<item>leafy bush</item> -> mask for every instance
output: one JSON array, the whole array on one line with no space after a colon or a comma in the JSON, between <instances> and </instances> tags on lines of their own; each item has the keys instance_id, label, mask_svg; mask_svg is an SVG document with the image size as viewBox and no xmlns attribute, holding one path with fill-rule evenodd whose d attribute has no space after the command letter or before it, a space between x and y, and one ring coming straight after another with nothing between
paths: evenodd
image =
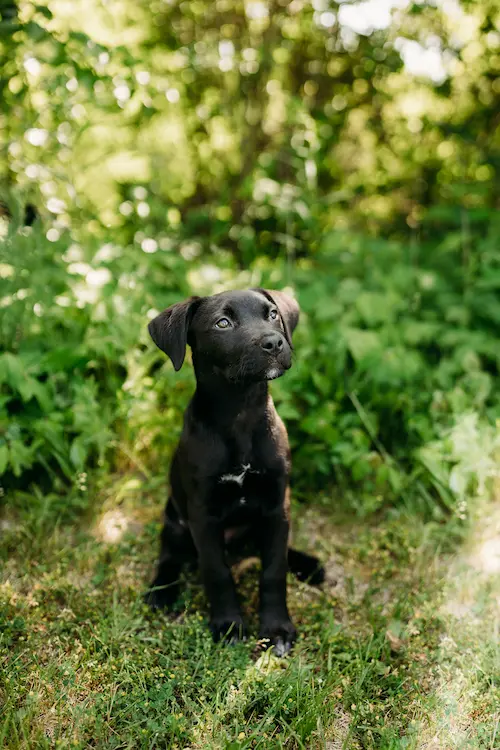
<instances>
[{"instance_id":1,"label":"leafy bush","mask_svg":"<svg viewBox=\"0 0 500 750\"><path fill-rule=\"evenodd\" d=\"M51 243L38 228L12 231L5 243L6 257L0 268L4 283L0 365L1 399L0 469L6 487L25 487L31 482L62 487L93 466L165 466L180 429L181 415L195 384L189 366L175 374L166 358L149 341L146 328L148 315L192 293L205 294L225 288L260 285L295 288L303 313L296 337L296 359L291 371L271 387L287 425L294 455L294 486L297 496L310 500L335 484L351 505L366 513L388 502L409 501L435 513L453 503L446 474L434 471L420 449L436 440L467 411L493 418L500 416L497 376L500 359L498 338L500 269L496 249L500 226L493 216L487 233L476 238L474 264L465 270L462 233L449 234L444 241L405 248L399 244L337 232L326 234L313 259L257 259L248 271L238 272L230 256L220 252L191 261L183 243L174 239L153 253L144 253L138 242L128 247L90 243L85 250L67 235Z\"/></svg>"},{"instance_id":2,"label":"leafy bush","mask_svg":"<svg viewBox=\"0 0 500 750\"><path fill-rule=\"evenodd\" d=\"M163 295L166 304L187 290L181 279L186 263L172 254L147 265L148 289L141 280L147 272L133 261L140 251L120 257L122 249L109 245L85 252L67 236L53 244L38 230L25 229L11 235L5 242L5 261L0 267L6 294L2 297L0 380L2 396L1 417L0 473L6 475L6 485L25 486L28 480L41 481L49 475L57 483L62 477L71 482L90 464L103 463L116 441L121 411L127 409L127 397L138 366L137 357L152 361L151 353L142 355L146 340L146 310ZM161 295L154 292L161 284Z\"/></svg>"}]
</instances>

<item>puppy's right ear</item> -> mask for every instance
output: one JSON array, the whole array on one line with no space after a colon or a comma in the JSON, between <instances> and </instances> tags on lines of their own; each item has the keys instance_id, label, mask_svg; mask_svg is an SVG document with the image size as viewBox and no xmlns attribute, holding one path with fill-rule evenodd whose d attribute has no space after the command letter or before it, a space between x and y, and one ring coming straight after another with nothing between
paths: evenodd
<instances>
[{"instance_id":1,"label":"puppy's right ear","mask_svg":"<svg viewBox=\"0 0 500 750\"><path fill-rule=\"evenodd\" d=\"M180 369L184 361L189 327L198 302L202 299L198 297L191 297L183 302L173 305L162 312L148 324L148 330L154 342L171 360L176 371Z\"/></svg>"}]
</instances>

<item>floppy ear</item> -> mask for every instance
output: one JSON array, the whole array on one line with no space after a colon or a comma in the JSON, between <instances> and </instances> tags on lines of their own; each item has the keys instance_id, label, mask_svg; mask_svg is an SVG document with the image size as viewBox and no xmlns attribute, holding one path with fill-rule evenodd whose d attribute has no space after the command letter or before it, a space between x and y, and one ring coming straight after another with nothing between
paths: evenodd
<instances>
[{"instance_id":1,"label":"floppy ear","mask_svg":"<svg viewBox=\"0 0 500 750\"><path fill-rule=\"evenodd\" d=\"M189 328L196 307L196 303L201 297L191 297L183 302L175 304L162 312L148 324L148 330L154 342L171 360L176 371L180 369L184 361Z\"/></svg>"},{"instance_id":2,"label":"floppy ear","mask_svg":"<svg viewBox=\"0 0 500 750\"><path fill-rule=\"evenodd\" d=\"M259 289L258 291L262 293L272 302L277 306L283 321L286 338L291 346L291 336L299 321L299 306L296 300L287 294L281 291L273 290Z\"/></svg>"}]
</instances>

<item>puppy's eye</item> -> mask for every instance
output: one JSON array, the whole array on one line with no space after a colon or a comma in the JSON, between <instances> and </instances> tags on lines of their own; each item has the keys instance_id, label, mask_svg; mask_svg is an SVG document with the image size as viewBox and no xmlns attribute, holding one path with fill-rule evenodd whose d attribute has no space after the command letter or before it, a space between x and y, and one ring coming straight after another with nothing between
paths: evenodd
<instances>
[{"instance_id":1,"label":"puppy's eye","mask_svg":"<svg viewBox=\"0 0 500 750\"><path fill-rule=\"evenodd\" d=\"M278 312L276 309L272 309L269 313L269 318L272 320L276 320L278 317Z\"/></svg>"},{"instance_id":2,"label":"puppy's eye","mask_svg":"<svg viewBox=\"0 0 500 750\"><path fill-rule=\"evenodd\" d=\"M222 329L226 329L230 327L231 327L231 325L230 321L226 318L221 318L215 325L217 328Z\"/></svg>"}]
</instances>

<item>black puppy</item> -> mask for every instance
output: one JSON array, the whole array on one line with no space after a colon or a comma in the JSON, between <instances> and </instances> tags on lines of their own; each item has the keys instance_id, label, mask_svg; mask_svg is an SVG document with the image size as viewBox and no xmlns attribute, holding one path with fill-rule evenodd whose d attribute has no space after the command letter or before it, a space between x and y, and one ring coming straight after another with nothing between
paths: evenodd
<instances>
[{"instance_id":1,"label":"black puppy","mask_svg":"<svg viewBox=\"0 0 500 750\"><path fill-rule=\"evenodd\" d=\"M174 605L179 593L179 576L184 565L198 561L210 608L210 627L215 640L226 637L234 640L245 636L244 625L229 565L232 551L243 557L258 551L262 562L260 585L260 635L281 656L292 648L296 633L288 612L286 598L286 575L288 567L301 579L317 584L323 582L324 572L316 558L288 548L289 530L289 493L290 453L286 430L269 395L267 382L280 376L291 367L291 336L299 317L298 304L283 292L254 289L228 292L204 298L194 297L168 308L149 323L149 331L155 344L168 355L177 372L183 364L187 343L191 346L197 383L195 393L185 415L183 432L174 456L170 474L171 494L166 507L158 572L145 600L154 608Z\"/></svg>"}]
</instances>

